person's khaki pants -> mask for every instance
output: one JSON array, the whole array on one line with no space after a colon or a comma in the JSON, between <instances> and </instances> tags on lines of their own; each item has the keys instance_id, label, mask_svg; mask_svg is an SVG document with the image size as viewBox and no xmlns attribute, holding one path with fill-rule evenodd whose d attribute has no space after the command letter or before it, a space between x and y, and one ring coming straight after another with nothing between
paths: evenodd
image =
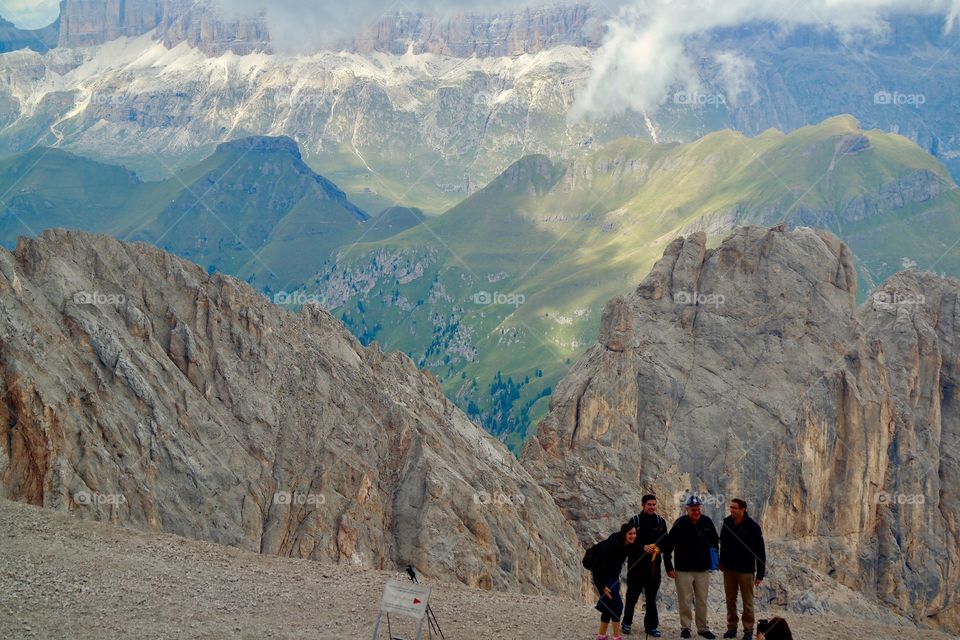
<instances>
[{"instance_id":1,"label":"person's khaki pants","mask_svg":"<svg viewBox=\"0 0 960 640\"><path fill-rule=\"evenodd\" d=\"M737 608L737 594L741 595L743 603L743 628L745 632L753 632L755 623L754 602L754 586L755 574L747 573L723 570L725 596L727 613L727 630L736 631L739 620Z\"/></svg>"},{"instance_id":2,"label":"person's khaki pants","mask_svg":"<svg viewBox=\"0 0 960 640\"><path fill-rule=\"evenodd\" d=\"M681 625L682 629L691 629L694 615L691 606L691 598L695 598L695 618L697 631L702 632L709 629L707 617L707 608L709 585L709 571L691 572L677 571L676 578L676 587L677 591Z\"/></svg>"}]
</instances>

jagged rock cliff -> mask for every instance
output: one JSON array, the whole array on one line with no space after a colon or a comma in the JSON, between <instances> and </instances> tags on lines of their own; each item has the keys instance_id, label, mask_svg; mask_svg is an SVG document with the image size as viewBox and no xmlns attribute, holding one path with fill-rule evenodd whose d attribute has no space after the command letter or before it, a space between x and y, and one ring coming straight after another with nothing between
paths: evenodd
<instances>
[{"instance_id":1,"label":"jagged rock cliff","mask_svg":"<svg viewBox=\"0 0 960 640\"><path fill-rule=\"evenodd\" d=\"M147 246L76 232L52 230L0 254L0 420L5 434L0 451L0 492L2 496L98 520L189 536L270 554L317 558L387 569L412 563L428 576L454 578L470 585L528 592L567 592L580 581L580 547L558 508L503 446L474 426L405 355L363 347L330 314L310 303L296 316L271 305L248 286Z\"/></svg>"},{"instance_id":2,"label":"jagged rock cliff","mask_svg":"<svg viewBox=\"0 0 960 640\"><path fill-rule=\"evenodd\" d=\"M212 4L187 0L66 0L61 7L59 47L83 47L102 44L123 36L134 37L157 30L157 36L169 48L184 41L210 55L217 56L229 51L242 55L267 48L270 41L264 15L254 15L241 19L224 17Z\"/></svg>"},{"instance_id":3,"label":"jagged rock cliff","mask_svg":"<svg viewBox=\"0 0 960 640\"><path fill-rule=\"evenodd\" d=\"M158 35L167 47L172 47L183 42L212 56L219 56L229 51L241 55L269 49L270 39L269 31L265 16L261 14L239 17L227 17L213 7L191 0L164 0L163 14L159 23Z\"/></svg>"},{"instance_id":4,"label":"jagged rock cliff","mask_svg":"<svg viewBox=\"0 0 960 640\"><path fill-rule=\"evenodd\" d=\"M164 12L164 5L169 4L169 0L65 0L61 6L59 47L81 47L101 44L123 36L134 37L148 32L157 27Z\"/></svg>"},{"instance_id":5,"label":"jagged rock cliff","mask_svg":"<svg viewBox=\"0 0 960 640\"><path fill-rule=\"evenodd\" d=\"M429 52L460 57L508 56L520 53L534 53L559 44L599 47L604 30L601 11L584 3L525 9L510 13L477 15L460 13L454 15L436 16L405 12L384 16L354 37L353 48L359 52L377 51L402 54L411 49L417 53ZM66 0L62 6L59 47L81 47L101 44L123 36L135 37L157 29L158 36L169 48L184 41L210 55L217 56L229 50L240 55L270 49L269 12L239 17L226 15L211 2L197 2L193 0Z\"/></svg>"},{"instance_id":6,"label":"jagged rock cliff","mask_svg":"<svg viewBox=\"0 0 960 640\"><path fill-rule=\"evenodd\" d=\"M585 4L571 4L529 8L513 13L476 15L463 13L441 17L407 13L384 17L355 38L354 47L358 52L377 51L402 54L409 50L415 53L432 53L460 57L497 57L536 52L562 44L595 48L600 46L604 31L602 8Z\"/></svg>"},{"instance_id":7,"label":"jagged rock cliff","mask_svg":"<svg viewBox=\"0 0 960 640\"><path fill-rule=\"evenodd\" d=\"M560 504L584 541L596 539L638 508L642 493L656 490L671 517L680 512L678 496L689 489L708 495L708 513L718 521L732 497L745 497L765 527L772 546L769 586L773 599L788 605L816 597L808 570L826 576L915 620L960 629L958 515L960 511L960 409L956 394L960 360L960 281L912 271L896 275L862 306L855 308L856 279L849 249L827 232L743 227L709 250L703 233L676 240L632 295L611 300L604 311L598 341L574 367L552 395L550 412L524 450L523 463Z\"/></svg>"}]
</instances>

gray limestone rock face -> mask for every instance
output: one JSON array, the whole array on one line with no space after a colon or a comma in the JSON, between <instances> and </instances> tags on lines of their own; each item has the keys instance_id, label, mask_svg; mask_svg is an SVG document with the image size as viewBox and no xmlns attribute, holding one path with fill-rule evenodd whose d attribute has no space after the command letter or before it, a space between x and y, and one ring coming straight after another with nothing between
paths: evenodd
<instances>
[{"instance_id":1,"label":"gray limestone rock face","mask_svg":"<svg viewBox=\"0 0 960 640\"><path fill-rule=\"evenodd\" d=\"M768 583L774 602L793 607L811 592L810 574L858 593L887 611L954 630L960 627L957 593L960 559L957 519L960 442L960 405L957 401L960 281L911 270L894 276L857 309L855 273L849 249L829 233L806 228L777 228L741 227L710 250L702 233L675 240L632 295L609 302L601 320L600 338L556 388L547 415L523 452L524 465L556 499L586 545L617 527L628 515L638 511L642 494L655 491L669 520L680 514L680 498L691 490L705 496L707 513L718 525L731 498L745 498L778 552L770 558Z\"/></svg>"},{"instance_id":2,"label":"gray limestone rock face","mask_svg":"<svg viewBox=\"0 0 960 640\"><path fill-rule=\"evenodd\" d=\"M272 305L250 287L150 247L77 232L49 230L36 239L22 239L14 252L0 250L0 419L5 435L0 451L0 495L91 519L187 536L269 554L330 560L384 569L415 565L425 576L458 580L468 585L530 593L567 593L580 585L580 549L575 534L547 492L536 483L504 446L481 430L444 397L436 381L401 354L362 347L340 323L317 305L307 304L297 316Z\"/></svg>"},{"instance_id":3,"label":"gray limestone rock face","mask_svg":"<svg viewBox=\"0 0 960 640\"><path fill-rule=\"evenodd\" d=\"M150 31L158 26L163 10L163 3L159 0L66 0L61 4L59 39L59 47L82 47L100 44L122 37L135 37Z\"/></svg>"},{"instance_id":4,"label":"gray limestone rock face","mask_svg":"<svg viewBox=\"0 0 960 640\"><path fill-rule=\"evenodd\" d=\"M327 46L346 46L360 53L384 52L402 55L410 49L415 53L431 53L460 57L498 57L540 52L553 46L566 45L598 48L603 37L605 12L585 4L530 8L492 15L459 13L448 16L433 16L405 11L403 6L380 17L370 16L374 24L365 25L357 35L347 34L344 42L329 42ZM273 42L285 34L270 34L269 11L233 12L229 4L191 0L64 0L60 16L58 46L71 48L98 45L123 37L136 37L157 29L156 37L169 47L185 42L211 56L218 56L228 51L241 55L291 47L297 43Z\"/></svg>"}]
</instances>

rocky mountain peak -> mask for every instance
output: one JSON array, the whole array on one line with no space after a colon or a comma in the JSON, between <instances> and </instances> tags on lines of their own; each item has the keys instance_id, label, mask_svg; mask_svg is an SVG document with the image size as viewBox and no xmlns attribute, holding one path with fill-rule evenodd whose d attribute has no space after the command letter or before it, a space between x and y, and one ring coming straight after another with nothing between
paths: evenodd
<instances>
[{"instance_id":1,"label":"rocky mountain peak","mask_svg":"<svg viewBox=\"0 0 960 640\"><path fill-rule=\"evenodd\" d=\"M716 301L726 301L726 294L734 294L738 305L714 304L714 313L727 314L743 319L757 310L756 304L773 303L779 312L790 311L787 294L781 295L784 286L792 293L800 293L816 282L816 290L830 306L829 313L839 315L851 310L856 300L857 284L852 255L847 246L829 232L810 228L789 231L781 224L769 229L751 226L740 227L715 248L707 248L707 234L700 232L678 238L668 245L662 257L637 289L636 298L657 302L662 300L671 304L688 300L695 303L714 292ZM676 307L679 312L687 311L682 307ZM690 304L693 309L701 305Z\"/></svg>"},{"instance_id":2,"label":"rocky mountain peak","mask_svg":"<svg viewBox=\"0 0 960 640\"><path fill-rule=\"evenodd\" d=\"M0 249L0 416L6 434L0 452L0 493L3 497L146 530L170 532L269 554L329 560L384 569L415 565L426 576L454 579L474 586L529 592L567 592L580 580L580 545L555 504L502 445L469 421L405 355L363 347L340 323L318 305L307 302L298 315L279 309L244 283L206 270L152 247L73 231L51 230L34 239L22 239L13 253Z\"/></svg>"},{"instance_id":3,"label":"rocky mountain peak","mask_svg":"<svg viewBox=\"0 0 960 640\"><path fill-rule=\"evenodd\" d=\"M703 233L675 240L633 294L609 301L602 316L599 339L553 392L549 413L523 451L523 464L560 504L584 541L595 539L639 506L642 493L655 491L669 517L679 514L679 498L692 490L707 497L707 513L717 521L725 515L727 500L742 496L765 527L773 549L769 583L778 601L789 607L810 591L811 572L863 594L908 617L958 629L957 579L949 577L960 560L957 523L960 498L946 488L960 482L960 411L954 397L960 359L956 330L960 319L960 281L912 271L894 276L858 308L853 260L847 247L826 231L776 228L742 227L711 249Z\"/></svg>"},{"instance_id":4,"label":"rocky mountain peak","mask_svg":"<svg viewBox=\"0 0 960 640\"><path fill-rule=\"evenodd\" d=\"M302 200L307 192L335 202L359 222L369 219L369 215L349 200L346 194L330 180L314 172L303 159L299 144L288 136L251 136L219 144L210 161L216 168L208 179L217 182L221 179L221 170L228 169L231 175L244 174L254 181L267 177L272 177L290 188L289 197L295 200ZM230 157L225 167L216 162L226 156ZM291 203L281 197L281 201L288 207ZM243 183L234 176L236 182Z\"/></svg>"},{"instance_id":5,"label":"rocky mountain peak","mask_svg":"<svg viewBox=\"0 0 960 640\"><path fill-rule=\"evenodd\" d=\"M599 47L604 31L602 11L585 3L570 3L492 14L429 15L407 11L383 16L352 38L352 48L359 53L380 52L402 54L411 49L415 53L432 53L461 57L494 57L533 53L558 45ZM83 47L101 44L124 36L135 37L156 30L158 38L168 47L186 42L210 55L217 56L229 51L242 55L271 49L269 12L252 13L243 17L227 16L212 3L189 0L63 0L59 22L59 47Z\"/></svg>"},{"instance_id":6,"label":"rocky mountain peak","mask_svg":"<svg viewBox=\"0 0 960 640\"><path fill-rule=\"evenodd\" d=\"M435 16L406 12L383 17L375 24L358 35L354 41L354 49L361 53L375 51L402 54L407 52L443 54L458 57L497 57L539 52L550 47L561 45L599 47L604 33L603 8L583 3L570 3L544 6L494 14L473 14L461 12L451 16Z\"/></svg>"}]
</instances>

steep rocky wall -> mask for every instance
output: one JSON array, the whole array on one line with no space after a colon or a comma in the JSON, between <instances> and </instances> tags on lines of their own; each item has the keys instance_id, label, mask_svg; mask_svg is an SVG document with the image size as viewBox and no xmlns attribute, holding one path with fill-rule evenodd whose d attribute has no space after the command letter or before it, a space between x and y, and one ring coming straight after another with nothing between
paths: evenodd
<instances>
[{"instance_id":1,"label":"steep rocky wall","mask_svg":"<svg viewBox=\"0 0 960 640\"><path fill-rule=\"evenodd\" d=\"M459 57L494 57L536 52L562 44L595 48L600 44L604 30L601 11L584 3L522 9L511 13L474 15L462 13L434 16L404 12L371 18L372 24L361 31L353 40L353 49L364 54L375 51L403 54L410 48L416 53L428 52ZM214 57L230 50L241 55L269 49L271 43L267 16L263 14L246 17L225 16L213 3L199 3L194 0L66 0L61 13L59 47L83 47L101 44L123 36L135 37L157 29L159 38L170 48L184 41Z\"/></svg>"},{"instance_id":2,"label":"steep rocky wall","mask_svg":"<svg viewBox=\"0 0 960 640\"><path fill-rule=\"evenodd\" d=\"M803 228L788 232L781 228L742 227L711 250L703 233L676 240L633 294L609 301L602 318L599 340L556 389L549 413L525 449L522 461L565 511L584 542L597 538L639 507L640 496L651 489L662 496L667 516L680 513L678 497L690 489L708 496L708 513L719 521L732 497L746 498L777 548L789 550L772 556L769 583L781 604L790 605L813 587L797 567L807 567L916 620L957 629L958 497L956 492L959 412L956 397L960 282L913 271L893 277L859 309L855 308L856 278L849 250L829 233Z\"/></svg>"},{"instance_id":3,"label":"steep rocky wall","mask_svg":"<svg viewBox=\"0 0 960 640\"><path fill-rule=\"evenodd\" d=\"M254 15L242 18L225 17L214 9L191 0L164 0L163 14L159 24L159 36L167 47L172 47L185 42L211 56L219 56L229 51L241 55L269 49L270 37L267 24L263 15Z\"/></svg>"},{"instance_id":4,"label":"steep rocky wall","mask_svg":"<svg viewBox=\"0 0 960 640\"><path fill-rule=\"evenodd\" d=\"M59 47L81 47L101 44L123 36L134 37L149 32L158 26L162 13L162 0L66 0L61 7Z\"/></svg>"},{"instance_id":5,"label":"steep rocky wall","mask_svg":"<svg viewBox=\"0 0 960 640\"><path fill-rule=\"evenodd\" d=\"M531 592L570 592L580 584L580 549L574 533L552 501L502 445L481 431L445 398L435 381L401 354L362 347L334 318L313 304L296 316L274 307L251 288L150 247L82 233L52 230L0 254L0 422L5 432L0 452L0 495L94 519L188 536L270 554L314 558L388 569L412 563L427 576L450 578L481 587Z\"/></svg>"},{"instance_id":6,"label":"steep rocky wall","mask_svg":"<svg viewBox=\"0 0 960 640\"><path fill-rule=\"evenodd\" d=\"M374 25L360 33L354 40L354 48L361 53L376 51L403 54L410 50L417 54L427 52L458 57L497 57L536 52L562 44L595 48L600 46L603 35L602 9L585 4L572 4L524 9L513 13L474 15L461 13L451 16L430 16L406 13L383 17Z\"/></svg>"},{"instance_id":7,"label":"steep rocky wall","mask_svg":"<svg viewBox=\"0 0 960 640\"><path fill-rule=\"evenodd\" d=\"M241 55L268 48L269 36L263 15L241 19L225 18L211 6L191 0L66 0L61 8L59 46L72 48L99 45L125 36L134 37L157 30L157 36L168 48L186 42L210 55L218 56L230 50Z\"/></svg>"}]
</instances>

